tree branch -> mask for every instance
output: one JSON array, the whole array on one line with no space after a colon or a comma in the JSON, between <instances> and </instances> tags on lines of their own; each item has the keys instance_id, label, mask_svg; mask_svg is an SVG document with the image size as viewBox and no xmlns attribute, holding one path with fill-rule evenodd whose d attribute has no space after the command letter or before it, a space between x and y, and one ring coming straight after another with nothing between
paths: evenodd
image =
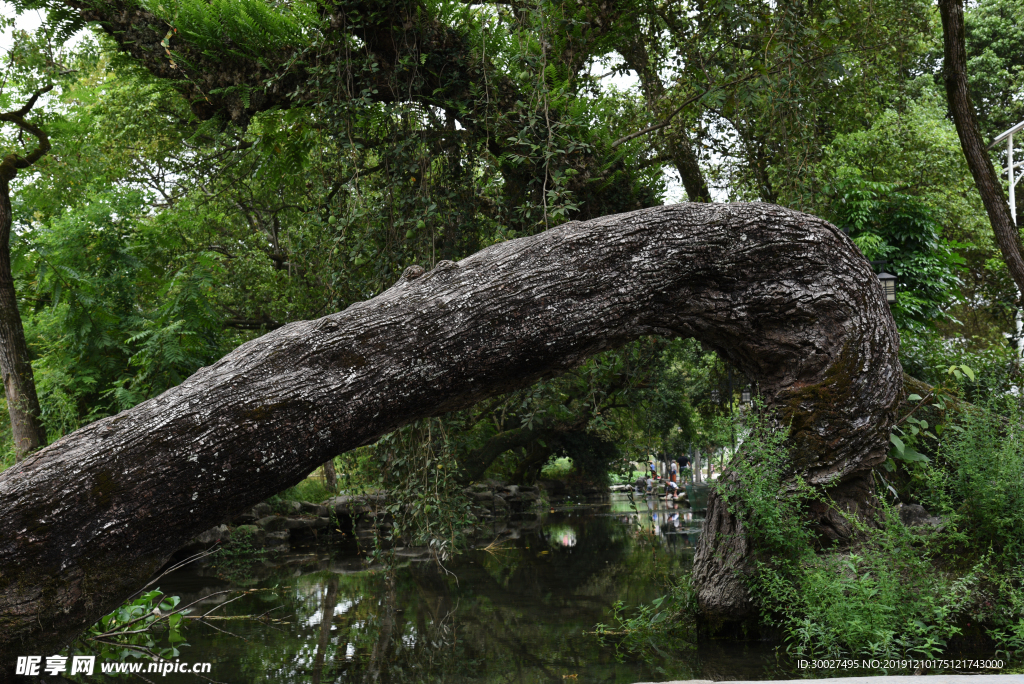
<instances>
[{"instance_id":1,"label":"tree branch","mask_svg":"<svg viewBox=\"0 0 1024 684\"><path fill-rule=\"evenodd\" d=\"M55 86L51 84L35 92L24 106L17 110L5 113L0 113L0 122L13 123L21 129L34 135L38 141L37 147L24 158L12 152L0 164L0 168L10 165L10 171L0 171L0 173L8 174L7 179L12 179L17 170L29 167L49 152L51 146L47 135L41 128L34 124L27 122L24 118L31 110L40 96L51 91Z\"/></svg>"}]
</instances>

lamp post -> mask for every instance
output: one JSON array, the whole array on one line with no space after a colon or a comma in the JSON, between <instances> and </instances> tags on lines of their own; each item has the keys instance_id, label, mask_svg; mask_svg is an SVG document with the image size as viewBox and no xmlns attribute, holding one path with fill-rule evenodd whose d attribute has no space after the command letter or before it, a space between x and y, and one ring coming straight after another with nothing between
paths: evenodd
<instances>
[{"instance_id":1,"label":"lamp post","mask_svg":"<svg viewBox=\"0 0 1024 684\"><path fill-rule=\"evenodd\" d=\"M1015 186L1020 180L1023 174L1015 176L1015 171L1024 168L1024 162L1014 164L1014 134L1024 129L1024 120L996 137L988 148L990 149L1003 140L1007 140L1007 164L1009 205L1014 225L1017 225L1015 193ZM1024 315L1018 306L1015 316L1016 339L1018 355L1024 358ZM1018 298L1022 296L1018 289Z\"/></svg>"},{"instance_id":2,"label":"lamp post","mask_svg":"<svg viewBox=\"0 0 1024 684\"><path fill-rule=\"evenodd\" d=\"M882 284L885 294L887 302L891 303L896 301L896 276L895 276L884 271L876 276Z\"/></svg>"},{"instance_id":3,"label":"lamp post","mask_svg":"<svg viewBox=\"0 0 1024 684\"><path fill-rule=\"evenodd\" d=\"M896 286L897 276L886 272L887 262L883 260L870 261L872 267L879 268L881 272L876 275L882 285L887 303L892 303L896 301Z\"/></svg>"}]
</instances>

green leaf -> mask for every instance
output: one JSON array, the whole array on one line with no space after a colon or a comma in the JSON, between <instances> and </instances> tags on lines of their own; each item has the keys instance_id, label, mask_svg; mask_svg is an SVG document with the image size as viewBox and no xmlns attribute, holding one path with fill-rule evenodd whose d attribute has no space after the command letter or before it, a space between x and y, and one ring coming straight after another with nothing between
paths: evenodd
<instances>
[{"instance_id":1,"label":"green leaf","mask_svg":"<svg viewBox=\"0 0 1024 684\"><path fill-rule=\"evenodd\" d=\"M906 448L903 442L899 437L894 434L890 434L890 442L894 445L897 452L902 455L905 451Z\"/></svg>"},{"instance_id":2,"label":"green leaf","mask_svg":"<svg viewBox=\"0 0 1024 684\"><path fill-rule=\"evenodd\" d=\"M972 369L965 365L961 365L959 366L972 382L976 381L975 380L975 375Z\"/></svg>"},{"instance_id":3,"label":"green leaf","mask_svg":"<svg viewBox=\"0 0 1024 684\"><path fill-rule=\"evenodd\" d=\"M908 401L921 401L922 397L916 393L908 395L907 400Z\"/></svg>"},{"instance_id":4,"label":"green leaf","mask_svg":"<svg viewBox=\"0 0 1024 684\"><path fill-rule=\"evenodd\" d=\"M906 447L904 451L896 456L896 458L905 462L921 462L926 463L930 460L925 456L911 447Z\"/></svg>"}]
</instances>

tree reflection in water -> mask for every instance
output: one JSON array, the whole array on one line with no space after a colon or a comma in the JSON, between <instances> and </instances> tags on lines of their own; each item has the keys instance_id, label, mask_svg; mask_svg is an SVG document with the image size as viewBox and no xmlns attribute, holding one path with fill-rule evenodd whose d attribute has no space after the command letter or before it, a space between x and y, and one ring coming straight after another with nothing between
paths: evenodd
<instances>
[{"instance_id":1,"label":"tree reflection in water","mask_svg":"<svg viewBox=\"0 0 1024 684\"><path fill-rule=\"evenodd\" d=\"M369 684L472 683L497 682L523 684L558 681L571 674L586 682L631 682L671 678L705 678L710 671L743 679L764 678L766 657L742 658L733 653L715 666L698 652L668 653L655 662L618 662L613 648L586 634L599 622L609 622L614 601L634 605L660 595L669 577L688 570L693 548L685 532L695 524L685 518L686 510L641 508L637 511L572 512L552 515L546 524L532 531L507 531L505 543L459 555L446 571L429 560L399 562L390 572L364 568L359 560L322 554L299 557L250 580L251 592L224 607L225 614L260 615L268 612L283 622L266 624L255 620L231 622L230 634L204 625L191 626L182 659L214 662L212 678L220 682L357 682ZM167 587L188 602L224 586L194 570L181 574ZM646 527L622 524L625 517L646 518Z\"/></svg>"}]
</instances>

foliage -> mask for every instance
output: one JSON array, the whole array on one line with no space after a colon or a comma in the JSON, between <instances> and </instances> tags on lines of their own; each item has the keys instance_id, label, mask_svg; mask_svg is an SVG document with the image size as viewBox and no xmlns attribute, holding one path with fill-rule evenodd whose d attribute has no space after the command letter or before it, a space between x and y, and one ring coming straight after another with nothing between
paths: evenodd
<instances>
[{"instance_id":1,"label":"foliage","mask_svg":"<svg viewBox=\"0 0 1024 684\"><path fill-rule=\"evenodd\" d=\"M335 495L320 478L308 477L296 485L282 490L266 501L272 505L280 501L293 501L319 503Z\"/></svg>"},{"instance_id":2,"label":"foliage","mask_svg":"<svg viewBox=\"0 0 1024 684\"><path fill-rule=\"evenodd\" d=\"M184 607L178 608L181 599L176 596L166 596L158 588L146 592L122 605L102 618L82 635L76 643L76 651L87 652L97 655L102 659L122 661L127 657L168 659L179 657L179 646L187 645L183 634L184 618L191 611Z\"/></svg>"},{"instance_id":3,"label":"foliage","mask_svg":"<svg viewBox=\"0 0 1024 684\"><path fill-rule=\"evenodd\" d=\"M851 178L838 189L838 198L832 205L836 225L847 232L869 260L885 260L887 269L898 277L898 297L891 307L898 322L902 324L925 324L939 317L954 295L957 283L957 273L964 262L948 242L940 239L941 229L934 210L913 196L900 192L892 185Z\"/></svg>"},{"instance_id":4,"label":"foliage","mask_svg":"<svg viewBox=\"0 0 1024 684\"><path fill-rule=\"evenodd\" d=\"M1011 643L1024 590L1019 575L1022 534L1019 487L1024 451L1020 447L1019 413L1008 423L994 410L968 413L963 426L945 430L938 462L913 464L926 473L927 490L919 495L944 521L941 529L920 531L902 525L895 509L883 503L877 528L860 526L860 540L854 547L817 556L807 542L788 543L789 554L799 554L800 564L788 566L774 558L760 563L752 584L761 602L765 620L785 630L789 649L793 654L830 656L861 653L928 656L940 653L968 622L988 624L993 633L1005 634L1004 648ZM799 518L800 497L777 503L787 516ZM937 555L960 545L956 567L940 564ZM787 537L770 533L770 538L783 544Z\"/></svg>"},{"instance_id":5,"label":"foliage","mask_svg":"<svg viewBox=\"0 0 1024 684\"><path fill-rule=\"evenodd\" d=\"M248 586L253 584L254 570L260 567L268 555L268 551L257 543L253 535L244 530L236 528L232 533L230 540L225 544L218 546L211 559L212 565L218 576L231 582L237 586Z\"/></svg>"},{"instance_id":6,"label":"foliage","mask_svg":"<svg viewBox=\"0 0 1024 684\"><path fill-rule=\"evenodd\" d=\"M614 625L600 623L595 626L595 633L603 645L610 640L614 645L617 656L621 661L626 654L638 654L648 656L654 651L669 649L673 652L696 647L697 635L695 625L699 614L695 592L690 583L690 575L686 573L669 582L667 594L629 610L624 602L618 600L613 606Z\"/></svg>"},{"instance_id":7,"label":"foliage","mask_svg":"<svg viewBox=\"0 0 1024 684\"><path fill-rule=\"evenodd\" d=\"M934 331L912 330L901 333L900 361L906 373L934 386L943 386L949 383L948 369L952 358L974 370L976 379L961 386L968 401L983 401L988 397L1024 391L1024 375L1022 371L1021 360L1012 347L1003 343L991 346L977 340L971 340L960 337L946 338Z\"/></svg>"},{"instance_id":8,"label":"foliage","mask_svg":"<svg viewBox=\"0 0 1024 684\"><path fill-rule=\"evenodd\" d=\"M740 485L719 482L715 485L734 513L740 516L755 548L755 568L746 580L760 607L762 625L780 630L791 656L832 658L852 655L929 658L939 655L971 625L980 625L1006 654L1020 653L1020 632L1024 623L1024 578L1021 572L1024 543L1021 490L1024 449L1021 445L1021 408L1003 401L966 413L961 424L946 428L937 459L908 463L919 472L917 497L943 519L941 527L909 528L901 522L897 508L882 500L873 527L847 516L857 530L856 541L849 547L821 551L806 514L809 505L828 504L827 496L809 489L798 477L786 479L786 429L764 413L751 415L740 457L732 462ZM600 631L625 637L630 649L661 647L660 635L671 634L689 620L669 596L638 610L631 618L617 611L619 632L601 624ZM967 380L969 370L956 370Z\"/></svg>"},{"instance_id":9,"label":"foliage","mask_svg":"<svg viewBox=\"0 0 1024 684\"><path fill-rule=\"evenodd\" d=\"M573 460L567 457L560 457L551 461L542 468L540 474L543 479L557 479L567 477L573 470Z\"/></svg>"},{"instance_id":10,"label":"foliage","mask_svg":"<svg viewBox=\"0 0 1024 684\"><path fill-rule=\"evenodd\" d=\"M449 560L462 540L464 528L472 520L468 501L457 485L458 466L444 422L434 419L425 419L385 436L375 445L373 458L377 465L376 484L390 495L378 513L387 515L390 520L387 530L381 530L376 538L378 555L383 553L382 541L429 547L439 563Z\"/></svg>"},{"instance_id":11,"label":"foliage","mask_svg":"<svg viewBox=\"0 0 1024 684\"><path fill-rule=\"evenodd\" d=\"M932 473L930 500L966 537L976 549L991 549L997 559L1004 559L1008 566L1024 565L1024 489L1018 485L1024 481L1024 410L1011 398L991 397L982 408L970 408L961 425L953 425L940 445L938 455L943 465Z\"/></svg>"},{"instance_id":12,"label":"foliage","mask_svg":"<svg viewBox=\"0 0 1024 684\"><path fill-rule=\"evenodd\" d=\"M956 389L969 402L1023 391L1020 359L1006 343L1018 305L940 95L937 18L929 2L766 3L759 0L682 0L667 13L659 3L535 2L515 6L438 2L391 6L250 0L150 0L130 5L147 11L164 48L155 58L119 53L112 38L98 33L64 44L86 15L55 0L14 0L15 9L48 8L50 28L15 33L0 68L0 110L12 109L43 84L58 86L36 110L54 145L50 154L13 185L12 269L50 439L159 394L245 340L289 322L335 312L384 291L413 263L427 267L564 223L654 205L666 194L665 172L695 175L721 198L770 201L824 215L843 227L868 259L884 259L901 282L895 306L905 369L933 385L947 385L951 359L978 372ZM743 425L734 411L741 385L722 359L691 341L648 339L594 357L567 374L465 410L417 422L336 459L347 491L385 495L378 512L388 542L430 545L442 562L454 552L472 515L461 489L470 481L493 475L521 482L568 472L598 484L636 460L698 448L709 454L739 440L742 493L723 491L765 553L751 582L762 599L766 619L787 633L794 653L931 653L956 631L961 615L981 616L1006 650L1020 647L1020 575L1009 570L1019 559L1019 417L1001 404L946 430L912 415L894 436L893 460L917 498L947 517L947 529L926 539L909 535L886 508L856 547L818 557L802 512L825 501L783 472L785 428L754 412ZM1022 118L1020 0L983 0L967 8L969 67L983 131L990 137ZM684 582L657 604L615 617L631 650L681 622L693 599ZM935 553L964 543L964 567L934 573ZM309 479L279 496L318 501L329 494ZM255 556L242 538L224 556L226 564ZM613 87L600 73L636 75L636 87ZM0 145L17 150L23 141L4 128ZM9 426L1 426L5 444L0 466L10 462ZM390 37L387 51L370 48L377 34ZM261 97L279 93L276 106L260 108Z\"/></svg>"}]
</instances>

